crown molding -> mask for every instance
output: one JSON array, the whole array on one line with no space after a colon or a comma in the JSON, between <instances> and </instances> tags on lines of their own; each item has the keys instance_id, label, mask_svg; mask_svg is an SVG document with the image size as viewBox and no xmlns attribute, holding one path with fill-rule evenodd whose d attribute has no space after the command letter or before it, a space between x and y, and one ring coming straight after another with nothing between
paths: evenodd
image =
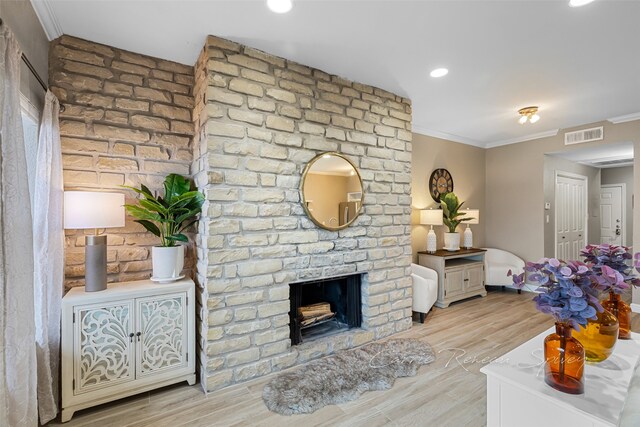
<instances>
[{"instance_id":1,"label":"crown molding","mask_svg":"<svg viewBox=\"0 0 640 427\"><path fill-rule=\"evenodd\" d=\"M53 40L63 35L63 31L55 14L53 9L51 0L31 0L31 3L49 41Z\"/></svg>"},{"instance_id":2,"label":"crown molding","mask_svg":"<svg viewBox=\"0 0 640 427\"><path fill-rule=\"evenodd\" d=\"M631 121L640 120L640 112L636 112L638 113L634 113L615 117L606 120L614 124L622 123Z\"/></svg>"},{"instance_id":3,"label":"crown molding","mask_svg":"<svg viewBox=\"0 0 640 427\"><path fill-rule=\"evenodd\" d=\"M412 127L413 132L428 136L434 137L477 147L482 148L487 148L487 144L473 139L438 131L431 129L425 128L418 125L413 124Z\"/></svg>"},{"instance_id":4,"label":"crown molding","mask_svg":"<svg viewBox=\"0 0 640 427\"><path fill-rule=\"evenodd\" d=\"M553 129L553 130L532 134L527 135L520 137L509 139L491 143L485 145L486 148L493 148L501 146L509 145L542 138L555 136L559 133L559 129Z\"/></svg>"}]
</instances>

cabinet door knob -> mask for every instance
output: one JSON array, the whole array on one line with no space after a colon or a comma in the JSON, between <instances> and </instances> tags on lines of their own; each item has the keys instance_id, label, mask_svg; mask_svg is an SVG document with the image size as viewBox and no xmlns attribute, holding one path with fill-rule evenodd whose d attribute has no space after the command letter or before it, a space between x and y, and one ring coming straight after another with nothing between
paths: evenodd
<instances>
[{"instance_id":1,"label":"cabinet door knob","mask_svg":"<svg viewBox=\"0 0 640 427\"><path fill-rule=\"evenodd\" d=\"M133 342L134 333L133 332L129 334L130 342Z\"/></svg>"},{"instance_id":2,"label":"cabinet door knob","mask_svg":"<svg viewBox=\"0 0 640 427\"><path fill-rule=\"evenodd\" d=\"M141 332L137 332L136 334L138 342L140 342L140 340Z\"/></svg>"}]
</instances>

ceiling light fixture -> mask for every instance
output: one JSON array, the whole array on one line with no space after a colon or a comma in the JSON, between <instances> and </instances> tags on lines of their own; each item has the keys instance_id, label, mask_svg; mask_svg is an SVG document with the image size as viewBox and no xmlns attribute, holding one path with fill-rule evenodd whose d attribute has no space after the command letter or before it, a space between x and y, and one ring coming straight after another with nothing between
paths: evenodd
<instances>
[{"instance_id":1,"label":"ceiling light fixture","mask_svg":"<svg viewBox=\"0 0 640 427\"><path fill-rule=\"evenodd\" d=\"M570 0L569 2L569 6L572 7L580 7L588 4L594 1L595 0Z\"/></svg>"},{"instance_id":2,"label":"ceiling light fixture","mask_svg":"<svg viewBox=\"0 0 640 427\"><path fill-rule=\"evenodd\" d=\"M430 76L436 78L442 77L448 74L448 69L446 68L438 68L436 69L435 69L430 72Z\"/></svg>"},{"instance_id":3,"label":"ceiling light fixture","mask_svg":"<svg viewBox=\"0 0 640 427\"><path fill-rule=\"evenodd\" d=\"M281 14L287 13L291 10L293 5L291 0L267 0L267 5L270 10L276 13Z\"/></svg>"},{"instance_id":4,"label":"ceiling light fixture","mask_svg":"<svg viewBox=\"0 0 640 427\"><path fill-rule=\"evenodd\" d=\"M524 124L528 122L535 123L539 121L540 117L537 113L539 108L536 106L531 106L527 107L518 110L520 117L518 121L520 124Z\"/></svg>"}]
</instances>

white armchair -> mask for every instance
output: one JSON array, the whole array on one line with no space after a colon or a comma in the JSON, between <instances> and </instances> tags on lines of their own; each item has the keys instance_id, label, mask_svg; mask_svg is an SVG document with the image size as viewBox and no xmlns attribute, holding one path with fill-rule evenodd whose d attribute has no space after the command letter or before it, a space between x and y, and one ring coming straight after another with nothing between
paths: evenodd
<instances>
[{"instance_id":1,"label":"white armchair","mask_svg":"<svg viewBox=\"0 0 640 427\"><path fill-rule=\"evenodd\" d=\"M524 271L525 263L522 259L511 253L503 250L492 248L482 248L487 251L485 254L485 286L501 286L504 290L504 287L512 287L512 279L507 276L509 269L514 274L519 274ZM520 289L517 293L521 293Z\"/></svg>"},{"instance_id":2,"label":"white armchair","mask_svg":"<svg viewBox=\"0 0 640 427\"><path fill-rule=\"evenodd\" d=\"M420 314L420 322L424 323L425 317L435 303L437 299L438 280L437 273L432 269L416 264L411 264L411 275L413 283L413 305L412 310Z\"/></svg>"}]
</instances>

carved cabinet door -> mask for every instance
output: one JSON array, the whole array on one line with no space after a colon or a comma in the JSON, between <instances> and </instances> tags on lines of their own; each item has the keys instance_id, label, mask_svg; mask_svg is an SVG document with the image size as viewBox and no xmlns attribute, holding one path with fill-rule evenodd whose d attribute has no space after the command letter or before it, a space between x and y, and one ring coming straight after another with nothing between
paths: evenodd
<instances>
[{"instance_id":1,"label":"carved cabinet door","mask_svg":"<svg viewBox=\"0 0 640 427\"><path fill-rule=\"evenodd\" d=\"M74 385L74 394L79 394L134 380L135 378L133 332L133 314L134 306L133 301L116 301L104 303L76 306L74 312L74 344L75 348Z\"/></svg>"},{"instance_id":2,"label":"carved cabinet door","mask_svg":"<svg viewBox=\"0 0 640 427\"><path fill-rule=\"evenodd\" d=\"M187 353L188 348L187 335L187 300L185 292L145 298L136 298L137 323L140 336L136 337L137 353L137 377L141 377L158 374L164 371L172 371L183 368L187 368L188 364Z\"/></svg>"}]
</instances>

